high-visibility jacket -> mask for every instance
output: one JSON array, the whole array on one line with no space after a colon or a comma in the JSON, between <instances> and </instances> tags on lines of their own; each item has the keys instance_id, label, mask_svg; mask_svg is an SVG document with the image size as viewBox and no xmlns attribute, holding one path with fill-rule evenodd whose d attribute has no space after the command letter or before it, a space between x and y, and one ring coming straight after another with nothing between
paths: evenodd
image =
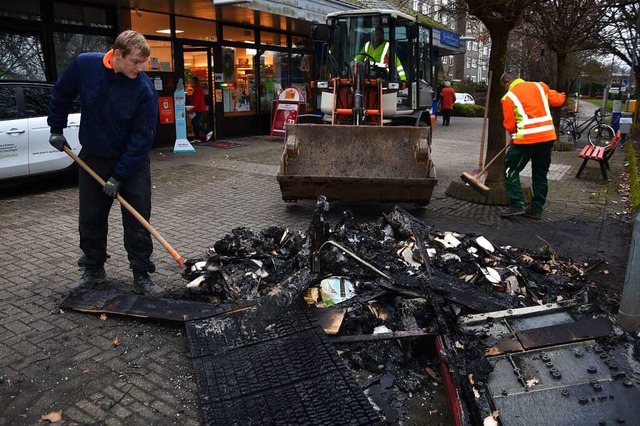
<instances>
[{"instance_id":1,"label":"high-visibility jacket","mask_svg":"<svg viewBox=\"0 0 640 426\"><path fill-rule=\"evenodd\" d=\"M369 55L374 58L376 66L381 67L387 69L389 68L389 42L385 42L381 43L375 50L370 42L366 42L361 52ZM395 60L397 75L402 81L406 81L406 75L400 60L396 54Z\"/></svg>"},{"instance_id":2,"label":"high-visibility jacket","mask_svg":"<svg viewBox=\"0 0 640 426\"><path fill-rule=\"evenodd\" d=\"M527 144L552 141L556 139L556 134L549 106L561 106L565 100L565 95L549 88L544 82L528 82L518 78L511 83L508 92L501 100L504 118L503 125L510 134L514 135L513 144Z\"/></svg>"}]
</instances>

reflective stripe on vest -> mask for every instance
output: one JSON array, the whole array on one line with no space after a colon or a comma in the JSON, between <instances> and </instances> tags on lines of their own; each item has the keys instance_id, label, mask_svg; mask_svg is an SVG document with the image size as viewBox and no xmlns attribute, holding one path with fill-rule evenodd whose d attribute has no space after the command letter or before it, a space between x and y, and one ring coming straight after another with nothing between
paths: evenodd
<instances>
[{"instance_id":1,"label":"reflective stripe on vest","mask_svg":"<svg viewBox=\"0 0 640 426\"><path fill-rule=\"evenodd\" d=\"M382 53L379 58L376 58L375 55L377 49L370 50L370 46L371 48L370 42L366 42L364 46L364 51L371 56L374 60L379 61L374 63L377 67L388 68L388 64L384 63L384 59L387 54L389 47L389 43L386 41L383 47Z\"/></svg>"},{"instance_id":2,"label":"reflective stripe on vest","mask_svg":"<svg viewBox=\"0 0 640 426\"><path fill-rule=\"evenodd\" d=\"M552 122L552 118L549 107L548 101L545 95L543 87L538 83L534 83L538 89L545 109L545 115L540 117L529 118L524 109L523 105L514 93L510 91L507 93L507 97L512 100L517 110L519 115L522 119L517 124L518 130L515 137L547 132L555 129ZM535 125L540 123L550 123L546 125L526 128L524 127L528 125Z\"/></svg>"}]
</instances>

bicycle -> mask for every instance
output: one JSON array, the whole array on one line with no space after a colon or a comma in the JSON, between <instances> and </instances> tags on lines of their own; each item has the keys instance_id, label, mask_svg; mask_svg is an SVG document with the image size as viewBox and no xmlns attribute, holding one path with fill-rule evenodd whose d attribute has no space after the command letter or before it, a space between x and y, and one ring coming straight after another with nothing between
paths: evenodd
<instances>
[{"instance_id":1,"label":"bicycle","mask_svg":"<svg viewBox=\"0 0 640 426\"><path fill-rule=\"evenodd\" d=\"M588 120L577 125L577 112L570 112L570 118L561 118L558 135L560 142L573 142L576 146L583 133L593 122L597 123L589 128L587 136L589 143L593 146L598 146L607 147L611 142L615 134L614 128L602 122L602 108L599 108L594 111L594 115Z\"/></svg>"}]
</instances>

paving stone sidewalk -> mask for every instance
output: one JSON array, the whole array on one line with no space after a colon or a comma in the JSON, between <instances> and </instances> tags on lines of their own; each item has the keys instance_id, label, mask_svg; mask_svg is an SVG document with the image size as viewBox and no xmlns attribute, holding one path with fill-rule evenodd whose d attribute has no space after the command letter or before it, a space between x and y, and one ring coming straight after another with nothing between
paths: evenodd
<instances>
[{"instance_id":1,"label":"paving stone sidewalk","mask_svg":"<svg viewBox=\"0 0 640 426\"><path fill-rule=\"evenodd\" d=\"M60 311L58 306L68 293L68 286L81 275L76 264L79 254L77 228L77 186L49 180L2 191L0 198L0 248L4 259L0 276L0 425L37 425L42 415L62 409L64 424L147 425L169 424L194 425L202 422L183 324L110 316L103 320L96 315ZM497 243L534 249L546 241L561 254L580 260L603 257L620 270L611 272L609 279L623 281L632 221L624 214L625 204L617 190L625 161L623 148L613 156L611 181L602 181L597 164L589 165L580 179L574 178L581 161L577 151L554 153L548 206L541 221L522 218L507 220L498 217L499 207L473 204L449 198L444 194L448 184L464 171L477 167L482 119L453 117L450 128L435 128L433 150L439 181L430 204L424 208L404 206L436 229L481 234ZM174 155L168 147L152 151L153 212L152 223L183 257L200 256L218 239L239 225L257 230L273 225L306 229L315 202L306 200L293 204L283 203L275 177L281 153L281 141L270 143L268 137L243 138L245 146L227 149L196 145L197 153ZM112 286L130 292L131 277L124 249L120 212L115 207L110 218L109 251L111 256L106 267ZM154 256L158 268L154 280L169 290L185 285L180 276L180 269L156 242ZM365 204L353 206L332 202L329 220L335 222L343 209L352 208L357 218L372 219L394 207L390 204Z\"/></svg>"}]
</instances>

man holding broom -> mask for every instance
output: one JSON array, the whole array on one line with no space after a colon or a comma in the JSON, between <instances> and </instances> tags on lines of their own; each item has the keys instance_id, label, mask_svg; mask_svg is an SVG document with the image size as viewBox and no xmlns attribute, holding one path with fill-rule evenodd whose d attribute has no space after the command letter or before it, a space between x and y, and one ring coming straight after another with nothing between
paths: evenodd
<instances>
[{"instance_id":1,"label":"man holding broom","mask_svg":"<svg viewBox=\"0 0 640 426\"><path fill-rule=\"evenodd\" d=\"M501 84L507 93L501 100L504 118L503 125L512 136L511 145L504 158L504 182L511 205L501 213L501 217L525 216L535 219L541 219L548 191L547 174L550 166L552 149L556 138L556 134L549 106L560 107L565 101L565 94L550 89L544 82L528 82L507 71L501 78ZM533 195L530 206L526 209L524 195L520 180L520 173L530 160L532 165L532 189Z\"/></svg>"},{"instance_id":2,"label":"man holding broom","mask_svg":"<svg viewBox=\"0 0 640 426\"><path fill-rule=\"evenodd\" d=\"M70 288L72 293L88 289L107 281L104 265L108 258L107 251L108 216L114 200L119 193L148 221L151 213L151 191L149 155L157 124L157 93L148 76L143 72L150 54L150 47L143 35L127 29L117 37L112 50L106 53L82 53L70 64L56 85L49 103L48 123L51 128L50 144L61 151L68 145L63 134L71 104L78 95L82 105L82 113L79 137L82 148L79 157L107 182L104 186L100 185L84 170L80 169L79 182L79 221L80 247L83 253L77 264L84 269L83 277ZM123 206L124 244L134 276L133 289L138 294L159 295L163 289L150 279L149 274L156 269L151 257L153 246L150 234Z\"/></svg>"}]
</instances>

